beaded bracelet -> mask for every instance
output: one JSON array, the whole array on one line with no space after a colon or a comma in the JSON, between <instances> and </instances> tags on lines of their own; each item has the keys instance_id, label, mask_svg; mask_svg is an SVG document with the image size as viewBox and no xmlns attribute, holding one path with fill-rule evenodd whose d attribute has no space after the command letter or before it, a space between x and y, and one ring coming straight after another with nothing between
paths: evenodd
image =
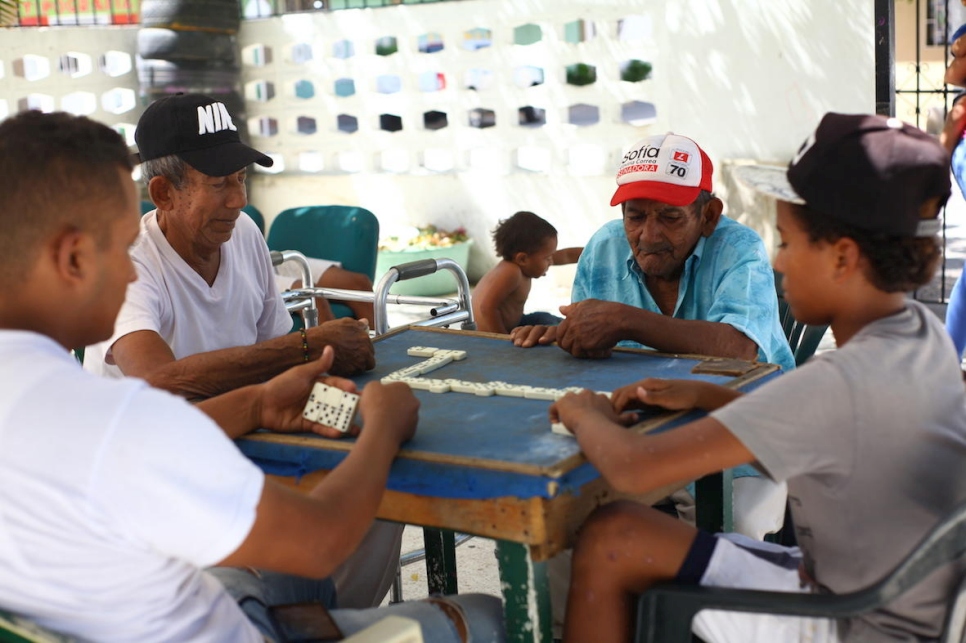
<instances>
[{"instance_id":1,"label":"beaded bracelet","mask_svg":"<svg viewBox=\"0 0 966 643\"><path fill-rule=\"evenodd\" d=\"M302 327L300 330L302 344L303 354L303 361L307 362L310 361L310 351L307 336L306 330Z\"/></svg>"}]
</instances>

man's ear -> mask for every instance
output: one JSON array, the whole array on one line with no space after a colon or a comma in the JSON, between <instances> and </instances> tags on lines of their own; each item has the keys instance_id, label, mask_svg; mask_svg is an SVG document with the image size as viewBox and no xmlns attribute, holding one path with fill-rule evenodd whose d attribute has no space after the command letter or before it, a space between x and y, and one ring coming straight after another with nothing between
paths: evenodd
<instances>
[{"instance_id":1,"label":"man's ear","mask_svg":"<svg viewBox=\"0 0 966 643\"><path fill-rule=\"evenodd\" d=\"M56 273L64 283L76 286L81 284L90 274L92 267L92 260L97 249L95 239L88 233L72 227L66 229L51 239L49 248L53 259Z\"/></svg>"},{"instance_id":2,"label":"man's ear","mask_svg":"<svg viewBox=\"0 0 966 643\"><path fill-rule=\"evenodd\" d=\"M151 200L160 210L169 211L173 209L173 195L174 187L168 179L162 176L156 176L151 178L147 186L149 195Z\"/></svg>"},{"instance_id":3,"label":"man's ear","mask_svg":"<svg viewBox=\"0 0 966 643\"><path fill-rule=\"evenodd\" d=\"M713 197L710 201L706 203L700 215L702 219L702 236L706 237L710 237L717 225L723 210L723 202L717 197Z\"/></svg>"}]
</instances>

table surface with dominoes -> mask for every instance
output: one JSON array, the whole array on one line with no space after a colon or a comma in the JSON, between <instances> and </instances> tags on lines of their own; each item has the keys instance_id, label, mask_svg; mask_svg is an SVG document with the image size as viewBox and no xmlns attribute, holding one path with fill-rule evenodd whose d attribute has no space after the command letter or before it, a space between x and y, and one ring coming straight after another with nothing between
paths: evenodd
<instances>
[{"instance_id":1,"label":"table surface with dominoes","mask_svg":"<svg viewBox=\"0 0 966 643\"><path fill-rule=\"evenodd\" d=\"M426 527L496 538L510 641L550 641L549 605L544 561L572 544L576 528L595 507L616 497L581 453L577 442L561 427L550 427L548 406L569 389L584 388L605 393L645 377L700 379L748 391L779 373L776 365L618 349L605 360L578 360L553 345L526 349L514 347L505 336L467 331L410 327L385 334L375 339L376 369L354 378L360 389L372 379L408 382L421 402L417 435L404 446L393 465L378 517ZM307 489L345 458L355 439L257 432L237 441L242 451L267 472ZM304 413L338 428L347 427L355 409L355 396L319 385L314 391ZM668 431L697 415L656 409L643 412L635 431ZM435 561L437 577L431 591L456 592L455 560ZM666 496L670 490L659 490L637 500L650 503Z\"/></svg>"}]
</instances>

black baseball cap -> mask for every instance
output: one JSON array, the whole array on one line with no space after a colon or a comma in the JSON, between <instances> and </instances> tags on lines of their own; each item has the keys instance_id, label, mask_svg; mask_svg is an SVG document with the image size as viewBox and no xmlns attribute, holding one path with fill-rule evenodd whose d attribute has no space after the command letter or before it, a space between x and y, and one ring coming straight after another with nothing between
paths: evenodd
<instances>
[{"instance_id":1,"label":"black baseball cap","mask_svg":"<svg viewBox=\"0 0 966 643\"><path fill-rule=\"evenodd\" d=\"M207 175L218 177L232 174L253 163L266 167L274 165L271 158L241 142L237 129L225 105L216 99L204 95L178 93L158 100L149 105L139 120L135 132L135 137L141 162L172 155L177 156L199 171Z\"/></svg>"},{"instance_id":2,"label":"black baseball cap","mask_svg":"<svg viewBox=\"0 0 966 643\"><path fill-rule=\"evenodd\" d=\"M938 140L918 128L896 119L875 115L827 113L813 134L804 142L787 168L760 166L742 166L734 170L738 179L756 190L786 201L803 205L861 229L897 237L928 237L937 234L942 227L937 212L951 193L949 154ZM923 204L938 197L936 212L920 213Z\"/></svg>"}]
</instances>

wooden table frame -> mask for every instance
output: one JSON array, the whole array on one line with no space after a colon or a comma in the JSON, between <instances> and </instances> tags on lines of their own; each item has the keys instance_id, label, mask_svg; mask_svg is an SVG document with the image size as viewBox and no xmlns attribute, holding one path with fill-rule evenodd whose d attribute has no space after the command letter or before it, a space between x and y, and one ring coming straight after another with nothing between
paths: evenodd
<instances>
[{"instance_id":1,"label":"wooden table frame","mask_svg":"<svg viewBox=\"0 0 966 643\"><path fill-rule=\"evenodd\" d=\"M505 496L481 499L451 498L389 490L385 492L377 513L379 519L426 527L427 568L432 581L431 590L456 591L455 557L452 553L452 531L492 538L497 541L497 553L504 598L508 641L552 641L550 607L546 560L572 546L577 528L595 508L620 497L596 474L578 484L567 484L565 477L587 463L579 452L552 467L541 470L547 491L540 497ZM353 443L302 435L257 433L238 440L239 446L248 456L265 457L278 461L298 454L304 465L304 455L323 452L347 452ZM743 389L776 372L779 368L770 364L755 364L748 372L728 382L728 386ZM696 416L680 412L668 412L632 428L641 433L689 420ZM404 450L399 457L462 467L479 466L472 458L441 458L433 454L407 454ZM318 468L298 478L281 476L282 481L303 489L311 489L327 474L326 469ZM676 486L633 498L640 502L652 504L680 487ZM497 338L506 342L506 336L474 332L412 328L420 331ZM666 357L700 359L704 357L675 355ZM421 335L418 340L425 345L429 340ZM401 331L395 331L376 340L380 340Z\"/></svg>"}]
</instances>

